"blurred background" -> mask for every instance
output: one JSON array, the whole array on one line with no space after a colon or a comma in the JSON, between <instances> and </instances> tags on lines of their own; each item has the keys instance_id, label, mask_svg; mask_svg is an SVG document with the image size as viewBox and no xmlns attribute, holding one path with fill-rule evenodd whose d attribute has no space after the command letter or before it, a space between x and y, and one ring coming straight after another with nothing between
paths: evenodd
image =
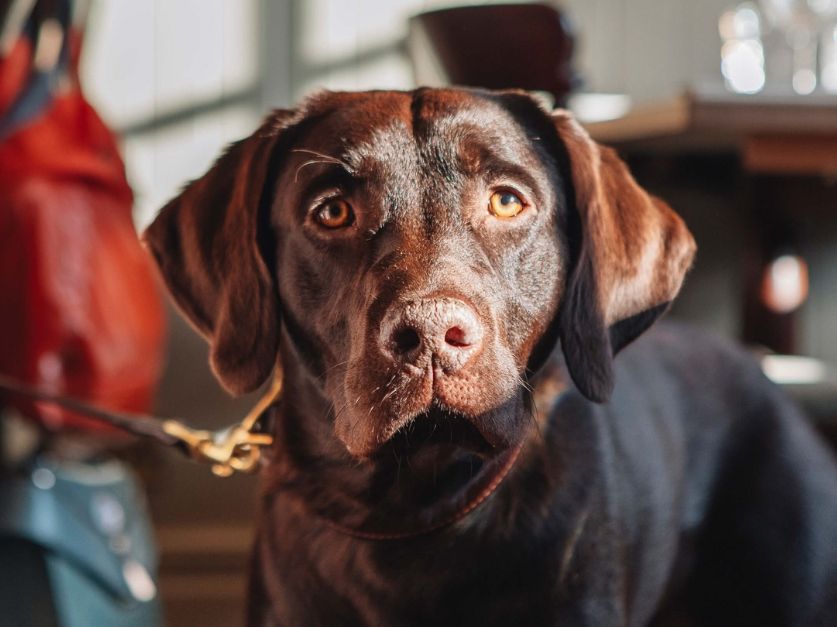
<instances>
[{"instance_id":1,"label":"blurred background","mask_svg":"<svg viewBox=\"0 0 837 627\"><path fill-rule=\"evenodd\" d=\"M687 221L699 244L697 262L671 315L745 341L759 351L796 357L764 361L769 374L798 394L826 433L834 433L837 397L832 365L837 357L837 0L772 0L739 4L726 0L568 0L540 3L530 15L528 3L489 3L412 0L111 0L75 3L74 19L85 28L78 77L89 101L116 134L134 199L132 220L140 230L186 182L203 174L227 143L251 133L269 108L287 107L316 90L409 89L420 83L526 87L574 110L595 138L617 147L643 186L666 199ZM142 447L129 456L145 484L160 557L159 588L168 625L232 625L241 623L249 548L257 506L257 480L248 476L221 480L157 447ZM208 372L206 344L167 305L168 341L153 413L189 417L194 424L218 428L239 418L254 399L228 399ZM6 2L0 54L12 35L11 18L32 8L33 1Z\"/></svg>"}]
</instances>

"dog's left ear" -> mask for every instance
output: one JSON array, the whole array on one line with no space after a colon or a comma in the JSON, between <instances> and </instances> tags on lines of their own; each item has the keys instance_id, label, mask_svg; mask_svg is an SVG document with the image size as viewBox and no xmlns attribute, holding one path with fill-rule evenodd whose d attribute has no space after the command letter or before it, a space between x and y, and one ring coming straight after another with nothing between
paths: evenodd
<instances>
[{"instance_id":1,"label":"dog's left ear","mask_svg":"<svg viewBox=\"0 0 837 627\"><path fill-rule=\"evenodd\" d=\"M562 347L570 373L579 390L592 401L605 402L610 396L614 383L612 356L647 329L667 308L678 292L695 253L695 242L681 218L662 201L647 194L635 181L625 165L612 149L597 145L568 112L559 110L552 114L555 127L569 158L576 213L575 233L571 233L571 249L574 257L562 302L559 322Z\"/></svg>"},{"instance_id":2,"label":"dog's left ear","mask_svg":"<svg viewBox=\"0 0 837 627\"><path fill-rule=\"evenodd\" d=\"M182 193L166 205L143 235L143 239L155 258L168 288L179 308L210 344L210 363L219 381L234 395L252 391L267 379L276 363L279 331L277 290L265 260L264 239L270 237L264 224L272 194L271 175L279 141L294 115L292 111L274 111L253 135L232 145L204 176L188 185Z\"/></svg>"}]
</instances>

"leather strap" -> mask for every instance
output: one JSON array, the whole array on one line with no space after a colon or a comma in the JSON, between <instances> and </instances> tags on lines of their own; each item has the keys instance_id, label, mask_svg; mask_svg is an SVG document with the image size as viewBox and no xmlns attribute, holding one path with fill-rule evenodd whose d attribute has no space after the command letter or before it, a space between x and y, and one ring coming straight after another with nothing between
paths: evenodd
<instances>
[{"instance_id":1,"label":"leather strap","mask_svg":"<svg viewBox=\"0 0 837 627\"><path fill-rule=\"evenodd\" d=\"M264 432L263 420L267 410L277 399L281 391L281 371L277 368L271 386L241 422L226 429L213 432L192 429L179 420L158 418L150 415L112 412L68 396L54 394L0 374L0 390L36 400L55 404L135 435L155 440L167 446L177 448L195 460L212 464L212 472L221 477L229 476L235 472L251 472L258 467L262 447L272 445L272 436ZM449 526L464 518L492 496L513 468L523 447L522 443L507 453L507 457L481 490L463 506L445 518L418 529L384 532L350 527L322 517L325 524L336 531L358 539L378 541L399 540L422 536Z\"/></svg>"},{"instance_id":2,"label":"leather strap","mask_svg":"<svg viewBox=\"0 0 837 627\"><path fill-rule=\"evenodd\" d=\"M212 464L212 472L219 476L228 476L236 472L251 472L257 469L261 454L261 448L272 444L272 437L264 432L262 421L266 411L276 400L281 390L281 372L277 369L272 384L242 421L230 427L214 432L194 429L177 419L164 419L149 415L109 411L69 396L55 394L0 374L0 390L42 402L52 403L137 436L152 439L160 443L180 450L195 460Z\"/></svg>"}]
</instances>

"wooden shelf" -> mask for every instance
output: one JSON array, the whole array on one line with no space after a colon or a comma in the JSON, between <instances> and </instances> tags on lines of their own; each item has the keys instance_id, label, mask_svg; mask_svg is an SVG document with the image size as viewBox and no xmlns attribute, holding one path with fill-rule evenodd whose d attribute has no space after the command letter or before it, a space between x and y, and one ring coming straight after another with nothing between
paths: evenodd
<instances>
[{"instance_id":1,"label":"wooden shelf","mask_svg":"<svg viewBox=\"0 0 837 627\"><path fill-rule=\"evenodd\" d=\"M632 152L656 152L679 153L709 151L736 151L742 155L744 165L749 171L760 172L837 176L837 95L817 94L808 96L788 95L736 95L717 90L687 91L680 96L668 100L636 106L621 118L584 125L596 140Z\"/></svg>"}]
</instances>

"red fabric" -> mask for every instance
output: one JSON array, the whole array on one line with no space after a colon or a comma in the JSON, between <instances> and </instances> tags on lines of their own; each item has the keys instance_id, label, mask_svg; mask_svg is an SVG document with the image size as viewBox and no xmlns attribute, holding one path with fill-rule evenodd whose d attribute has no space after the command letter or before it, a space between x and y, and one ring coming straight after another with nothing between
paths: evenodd
<instances>
[{"instance_id":1,"label":"red fabric","mask_svg":"<svg viewBox=\"0 0 837 627\"><path fill-rule=\"evenodd\" d=\"M148 412L161 368L165 327L160 295L149 260L138 241L131 216L132 196L113 136L75 87L59 96L44 113L0 143L0 372L60 393L72 395L112 409ZM49 428L101 428L98 423L42 403L29 403L10 397L3 399ZM0 76L20 76L19 64L28 62L28 54L11 54L0 62ZM10 80L0 82L0 111L11 101Z\"/></svg>"}]
</instances>

